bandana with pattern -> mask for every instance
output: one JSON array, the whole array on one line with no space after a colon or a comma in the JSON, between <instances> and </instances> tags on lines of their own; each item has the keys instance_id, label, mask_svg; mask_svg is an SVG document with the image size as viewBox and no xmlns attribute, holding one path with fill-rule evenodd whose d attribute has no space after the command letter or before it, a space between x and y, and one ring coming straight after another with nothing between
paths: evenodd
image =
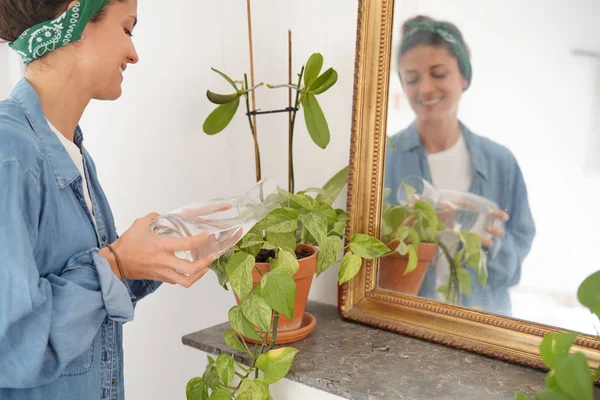
<instances>
[{"instance_id":1,"label":"bandana with pattern","mask_svg":"<svg viewBox=\"0 0 600 400\"><path fill-rule=\"evenodd\" d=\"M80 0L75 5L53 20L42 22L26 30L13 42L8 45L21 56L24 64L28 64L34 60L56 49L81 39L82 33L88 23L95 14L106 4L108 0Z\"/></svg>"},{"instance_id":2,"label":"bandana with pattern","mask_svg":"<svg viewBox=\"0 0 600 400\"><path fill-rule=\"evenodd\" d=\"M472 67L466 50L459 40L451 33L447 30L446 26L443 22L431 21L412 21L407 24L412 28L404 37L400 49L400 53L402 54L412 35L418 32L428 32L440 36L443 40L449 44L452 49L454 54L458 60L459 68L466 80L468 85L470 85L472 77Z\"/></svg>"}]
</instances>

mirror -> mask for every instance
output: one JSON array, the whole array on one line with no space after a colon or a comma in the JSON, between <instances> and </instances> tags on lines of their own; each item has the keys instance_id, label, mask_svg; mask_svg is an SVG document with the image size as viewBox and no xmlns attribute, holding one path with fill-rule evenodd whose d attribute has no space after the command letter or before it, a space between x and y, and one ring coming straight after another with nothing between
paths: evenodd
<instances>
[{"instance_id":1,"label":"mirror","mask_svg":"<svg viewBox=\"0 0 600 400\"><path fill-rule=\"evenodd\" d=\"M339 309L344 318L538 368L544 368L537 346L546 334L568 330L581 332L573 349L585 353L594 369L600 362L600 342L595 318L577 300L578 285L600 267L595 255L596 226L600 226L600 122L600 3L593 0L518 3L514 0L480 2L472 0L360 0L359 11L352 142L349 174L348 211L352 219L348 233L378 235L395 252L379 260L365 262L358 275L339 289Z\"/></svg>"},{"instance_id":2,"label":"mirror","mask_svg":"<svg viewBox=\"0 0 600 400\"><path fill-rule=\"evenodd\" d=\"M380 261L378 287L594 335L596 319L577 300L577 286L600 267L595 255L597 228L600 224L600 119L600 3L594 0L519 3L515 0L477 2L471 0L398 1L394 10L390 64L387 133L390 141L386 150L384 187L387 191L381 236L405 240L393 244L404 254L411 242L408 228L415 228L426 242L436 235L440 246L420 246L418 266L410 265L399 252ZM423 205L423 199L434 207L445 226L438 226L435 234L428 233L427 214L400 205ZM481 254L467 254L480 238L483 243ZM402 210L412 213L416 222L402 215ZM405 274L407 264L415 270ZM412 187L418 191L410 199ZM461 235L461 231L478 235Z\"/></svg>"}]
</instances>

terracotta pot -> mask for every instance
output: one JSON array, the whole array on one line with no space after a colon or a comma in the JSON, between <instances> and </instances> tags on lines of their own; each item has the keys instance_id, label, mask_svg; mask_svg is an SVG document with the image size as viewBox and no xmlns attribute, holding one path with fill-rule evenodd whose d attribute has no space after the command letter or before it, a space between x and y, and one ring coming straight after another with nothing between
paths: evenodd
<instances>
[{"instance_id":1,"label":"terracotta pot","mask_svg":"<svg viewBox=\"0 0 600 400\"><path fill-rule=\"evenodd\" d=\"M299 260L299 270L292 276L296 284L296 291L295 306L292 320L291 321L286 317L280 314L277 328L277 332L285 332L295 330L301 327L303 320L309 293L313 278L317 269L317 261L318 249L310 245L301 245L296 250L303 250L313 254ZM261 283L261 276L255 268L252 272L253 286ZM269 269L269 263L256 263L256 265L263 273L267 273ZM236 300L239 304L239 299L236 294Z\"/></svg>"},{"instance_id":2,"label":"terracotta pot","mask_svg":"<svg viewBox=\"0 0 600 400\"><path fill-rule=\"evenodd\" d=\"M408 264L408 255L402 255L396 252L380 259L378 270L378 284L379 288L417 296L424 279L429 265L435 257L437 250L437 245L429 243L421 243L417 251L418 261L416 269L404 275ZM396 247L394 243L387 245L392 249Z\"/></svg>"}]
</instances>

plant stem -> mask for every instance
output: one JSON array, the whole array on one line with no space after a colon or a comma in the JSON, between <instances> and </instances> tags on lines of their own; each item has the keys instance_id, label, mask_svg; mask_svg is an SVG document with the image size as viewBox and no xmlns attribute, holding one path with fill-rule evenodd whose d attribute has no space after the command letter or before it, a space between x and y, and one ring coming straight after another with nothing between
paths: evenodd
<instances>
[{"instance_id":1,"label":"plant stem","mask_svg":"<svg viewBox=\"0 0 600 400\"><path fill-rule=\"evenodd\" d=\"M299 90L301 89L297 86L291 83L290 84L286 84L272 85L268 84L266 85L269 89L286 88L297 90ZM291 107L291 98L289 101L289 107ZM289 92L289 93L291 97L291 89Z\"/></svg>"},{"instance_id":2,"label":"plant stem","mask_svg":"<svg viewBox=\"0 0 600 400\"><path fill-rule=\"evenodd\" d=\"M253 38L252 29L252 21L251 4L251 0L247 0L247 17L248 33L249 45L250 69L251 83L253 87L255 85L254 72ZM258 146L257 135L257 123L256 116L254 116L250 119L253 121L253 127L252 131L254 140L255 151L256 173L256 178L257 182L261 180L260 158ZM251 94L252 98L252 106L255 111L256 108L256 95L254 90ZM246 90L249 87L247 83L247 79L245 75L246 86ZM247 104L248 112L250 111L249 106Z\"/></svg>"},{"instance_id":3,"label":"plant stem","mask_svg":"<svg viewBox=\"0 0 600 400\"><path fill-rule=\"evenodd\" d=\"M257 379L258 375L258 368L256 368L256 363L258 358L263 352L268 336L269 331L265 331L263 339L260 346L260 350L257 356L256 354L253 358L249 373L253 370L255 370L255 376Z\"/></svg>"},{"instance_id":4,"label":"plant stem","mask_svg":"<svg viewBox=\"0 0 600 400\"><path fill-rule=\"evenodd\" d=\"M288 180L288 191L293 194L295 190L295 178L294 174L293 153L293 141L294 129L297 112L299 105L300 92L299 89L296 93L295 105L294 106L295 111L293 111L291 118L289 122L289 129L288 152L288 169L289 173ZM303 66L299 75L297 87L300 87L303 74L304 70L304 66Z\"/></svg>"},{"instance_id":5,"label":"plant stem","mask_svg":"<svg viewBox=\"0 0 600 400\"><path fill-rule=\"evenodd\" d=\"M260 150L258 144L257 135L255 125L251 116L248 115L249 124L253 138L254 144L255 158L255 162L256 178L257 182L261 180L261 167ZM251 112L248 93L246 92L244 96L246 100L246 105L247 113ZM244 74L244 90L248 92L248 83L247 74ZM256 117L254 117L254 122L255 122ZM251 92L254 94L254 91Z\"/></svg>"},{"instance_id":6,"label":"plant stem","mask_svg":"<svg viewBox=\"0 0 600 400\"><path fill-rule=\"evenodd\" d=\"M242 343L249 355L252 355L252 353L249 348L244 338L240 334L240 337L242 341Z\"/></svg>"},{"instance_id":7,"label":"plant stem","mask_svg":"<svg viewBox=\"0 0 600 400\"><path fill-rule=\"evenodd\" d=\"M276 311L274 314L273 330L271 343L270 343L268 349L267 347L267 352L273 349L274 346L277 338L277 328L280 314Z\"/></svg>"},{"instance_id":8,"label":"plant stem","mask_svg":"<svg viewBox=\"0 0 600 400\"><path fill-rule=\"evenodd\" d=\"M438 240L438 246L441 248L449 262L451 271L451 275L449 283L448 298L449 301L454 304L458 304L460 300L459 284L456 269L457 271L457 267L453 259L447 246L442 242ZM453 291L453 284L456 287Z\"/></svg>"}]
</instances>

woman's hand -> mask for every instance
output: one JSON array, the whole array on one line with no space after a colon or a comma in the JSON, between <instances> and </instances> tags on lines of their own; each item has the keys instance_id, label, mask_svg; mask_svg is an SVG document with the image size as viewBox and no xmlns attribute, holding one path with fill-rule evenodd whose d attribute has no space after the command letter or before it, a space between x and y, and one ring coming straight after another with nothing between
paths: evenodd
<instances>
[{"instance_id":1,"label":"woman's hand","mask_svg":"<svg viewBox=\"0 0 600 400\"><path fill-rule=\"evenodd\" d=\"M497 227L489 227L485 229L489 233L493 235L493 237L503 238L506 233L504 229ZM497 210L493 212L493 216L498 219L499 219L503 222L507 222L509 219L509 214L501 210ZM482 246L489 248L493 247L493 238L481 239Z\"/></svg>"},{"instance_id":2,"label":"woman's hand","mask_svg":"<svg viewBox=\"0 0 600 400\"><path fill-rule=\"evenodd\" d=\"M216 259L216 255L211 255L193 262L181 259L175 256L175 251L184 251L197 249L205 243L209 236L206 232L193 236L182 238L175 238L159 235L153 232L149 224L160 215L154 212L144 217L137 219L131 227L117 240L111 246L119 257L124 276L121 277L117 267L115 258L110 249L104 248L100 252L109 262L116 275L123 279L146 279L178 284L184 287L189 287L204 275L212 262Z\"/></svg>"}]
</instances>

